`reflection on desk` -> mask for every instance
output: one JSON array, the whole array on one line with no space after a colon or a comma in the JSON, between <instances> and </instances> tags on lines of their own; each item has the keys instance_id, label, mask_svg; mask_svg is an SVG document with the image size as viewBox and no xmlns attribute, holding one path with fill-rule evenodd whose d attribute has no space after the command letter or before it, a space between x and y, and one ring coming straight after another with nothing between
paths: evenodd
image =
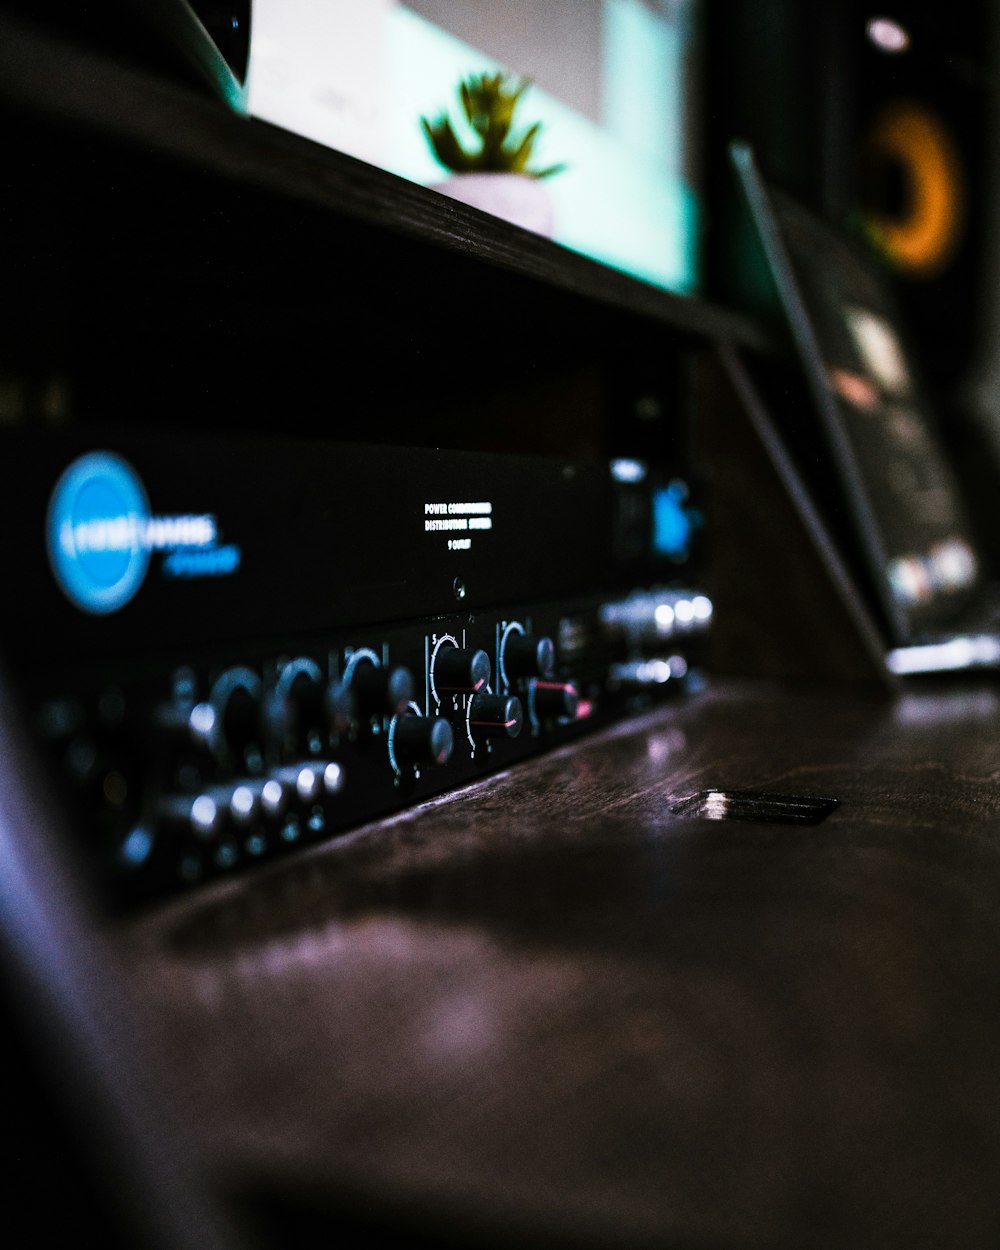
<instances>
[{"instance_id":1,"label":"reflection on desk","mask_svg":"<svg viewBox=\"0 0 1000 1250\"><path fill-rule=\"evenodd\" d=\"M614 730L240 881L229 882L125 924L117 935L189 1094L187 1113L225 1188L285 1213L312 1211L313 1232L337 1221L471 1243L594 1246L992 1246L1000 1234L994 1183L1000 1160L1000 960L1000 810L996 691L988 687L913 694L898 702L786 695L748 685L717 686L693 702ZM670 810L683 796L718 786L836 797L841 804L818 826L715 821Z\"/></svg>"}]
</instances>

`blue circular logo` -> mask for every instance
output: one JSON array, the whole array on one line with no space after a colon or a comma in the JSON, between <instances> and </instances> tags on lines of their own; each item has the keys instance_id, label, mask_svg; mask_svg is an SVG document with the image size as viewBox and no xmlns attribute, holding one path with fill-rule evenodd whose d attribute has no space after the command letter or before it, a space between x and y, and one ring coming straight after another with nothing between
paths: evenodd
<instances>
[{"instance_id":1,"label":"blue circular logo","mask_svg":"<svg viewBox=\"0 0 1000 1250\"><path fill-rule=\"evenodd\" d=\"M151 512L143 485L132 467L120 457L110 452L95 452L78 459L63 472L52 494L47 517L47 541L49 557L56 580L69 599L82 610L99 615L112 613L125 605L138 593L151 559L146 533Z\"/></svg>"}]
</instances>

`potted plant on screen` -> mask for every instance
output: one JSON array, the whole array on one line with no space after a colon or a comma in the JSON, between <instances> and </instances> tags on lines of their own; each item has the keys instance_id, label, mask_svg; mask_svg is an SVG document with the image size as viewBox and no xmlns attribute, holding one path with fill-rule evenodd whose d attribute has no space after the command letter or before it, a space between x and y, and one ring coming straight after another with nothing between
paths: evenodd
<instances>
[{"instance_id":1,"label":"potted plant on screen","mask_svg":"<svg viewBox=\"0 0 1000 1250\"><path fill-rule=\"evenodd\" d=\"M543 124L538 120L519 133L514 130L515 112L530 82L499 72L472 75L459 82L458 93L464 117L472 134L472 144L462 143L446 111L433 120L421 116L422 127L437 160L454 175L435 188L450 196L544 235L551 235L553 227L552 205L542 181L565 168L561 164L532 168L532 157Z\"/></svg>"}]
</instances>

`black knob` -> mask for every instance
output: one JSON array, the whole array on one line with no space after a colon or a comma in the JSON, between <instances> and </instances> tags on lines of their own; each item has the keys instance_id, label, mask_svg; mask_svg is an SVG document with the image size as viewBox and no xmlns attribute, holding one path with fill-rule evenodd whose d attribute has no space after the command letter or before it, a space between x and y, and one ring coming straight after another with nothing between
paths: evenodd
<instances>
[{"instance_id":1,"label":"black knob","mask_svg":"<svg viewBox=\"0 0 1000 1250\"><path fill-rule=\"evenodd\" d=\"M350 690L356 705L358 715L364 717L400 714L414 697L414 679L411 671L403 666L390 667L377 665L366 659L358 663L351 677Z\"/></svg>"},{"instance_id":2,"label":"black knob","mask_svg":"<svg viewBox=\"0 0 1000 1250\"><path fill-rule=\"evenodd\" d=\"M414 715L402 716L396 723L393 744L394 753L398 762L417 766L434 764L441 765L447 763L451 756L454 742L453 730L449 722L441 717L426 717Z\"/></svg>"},{"instance_id":3,"label":"black knob","mask_svg":"<svg viewBox=\"0 0 1000 1250\"><path fill-rule=\"evenodd\" d=\"M497 737L515 739L520 732L523 721L523 707L520 699L513 696L502 696L490 694L476 694L471 701L469 712L469 727L474 738L478 740Z\"/></svg>"},{"instance_id":4,"label":"black knob","mask_svg":"<svg viewBox=\"0 0 1000 1250\"><path fill-rule=\"evenodd\" d=\"M540 719L575 719L579 703L579 691L574 683L538 680L531 684L531 693L535 715Z\"/></svg>"},{"instance_id":5,"label":"black knob","mask_svg":"<svg viewBox=\"0 0 1000 1250\"><path fill-rule=\"evenodd\" d=\"M225 670L214 684L209 697L207 709L198 704L191 714L203 710L207 729L204 737L221 757L229 753L239 761L243 758L248 747L258 740L260 732L260 711L261 683L259 678L250 668L239 667Z\"/></svg>"},{"instance_id":6,"label":"black knob","mask_svg":"<svg viewBox=\"0 0 1000 1250\"><path fill-rule=\"evenodd\" d=\"M270 736L294 755L304 749L318 752L322 747L324 711L324 679L319 666L310 659L300 656L284 666L266 700L265 717Z\"/></svg>"},{"instance_id":7,"label":"black knob","mask_svg":"<svg viewBox=\"0 0 1000 1250\"><path fill-rule=\"evenodd\" d=\"M492 670L490 659L485 651L446 646L440 648L436 656L434 666L434 683L439 694L466 693L478 691L489 683Z\"/></svg>"},{"instance_id":8,"label":"black knob","mask_svg":"<svg viewBox=\"0 0 1000 1250\"><path fill-rule=\"evenodd\" d=\"M338 680L330 683L327 689L325 699L327 714L334 732L339 735L347 731L351 722L358 716L357 704L350 684Z\"/></svg>"},{"instance_id":9,"label":"black knob","mask_svg":"<svg viewBox=\"0 0 1000 1250\"><path fill-rule=\"evenodd\" d=\"M503 668L508 678L527 677L545 677L552 673L555 662L555 647L551 638L519 633L510 633L507 638L503 648Z\"/></svg>"}]
</instances>

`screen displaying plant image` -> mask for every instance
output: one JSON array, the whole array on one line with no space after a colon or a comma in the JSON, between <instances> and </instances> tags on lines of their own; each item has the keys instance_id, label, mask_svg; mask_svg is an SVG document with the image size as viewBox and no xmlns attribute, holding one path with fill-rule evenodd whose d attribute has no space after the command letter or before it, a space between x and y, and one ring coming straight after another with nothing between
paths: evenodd
<instances>
[{"instance_id":1,"label":"screen displaying plant image","mask_svg":"<svg viewBox=\"0 0 1000 1250\"><path fill-rule=\"evenodd\" d=\"M536 230L575 250L674 291L689 293L697 287L697 0L440 0L255 0L248 85L250 111L256 116Z\"/></svg>"}]
</instances>

